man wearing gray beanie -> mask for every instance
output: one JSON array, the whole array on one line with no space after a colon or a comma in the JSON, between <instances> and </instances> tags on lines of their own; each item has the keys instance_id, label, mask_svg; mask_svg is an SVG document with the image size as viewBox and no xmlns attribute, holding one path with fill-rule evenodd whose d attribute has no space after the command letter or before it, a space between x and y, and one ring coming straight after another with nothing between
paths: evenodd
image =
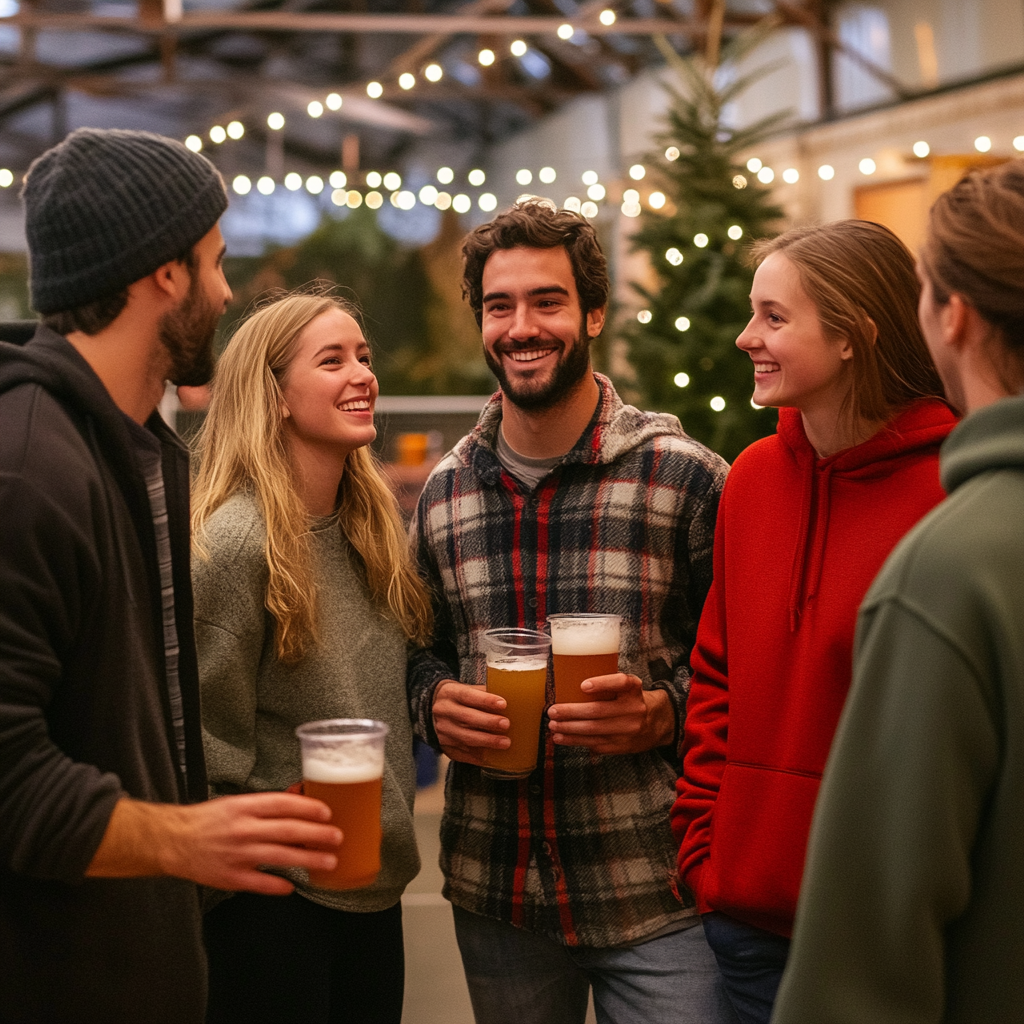
<instances>
[{"instance_id":1,"label":"man wearing gray beanie","mask_svg":"<svg viewBox=\"0 0 1024 1024\"><path fill-rule=\"evenodd\" d=\"M220 268L225 246L217 223L228 202L220 176L209 161L171 140L150 133L81 129L36 159L23 187L33 304L44 320L27 345L0 344L0 795L0 1023L50 1021L200 1024L205 1014L206 980L197 883L229 890L287 894L292 883L262 867L332 868L340 836L325 805L300 795L266 793L206 800L190 585L187 450L154 411L166 383L199 384L211 377L213 332L231 294Z\"/></svg>"}]
</instances>

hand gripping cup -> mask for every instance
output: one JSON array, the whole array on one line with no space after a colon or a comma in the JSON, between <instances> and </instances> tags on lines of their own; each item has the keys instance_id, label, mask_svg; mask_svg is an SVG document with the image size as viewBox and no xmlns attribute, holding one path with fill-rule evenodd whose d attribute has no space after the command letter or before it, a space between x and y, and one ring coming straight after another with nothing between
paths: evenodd
<instances>
[{"instance_id":1,"label":"hand gripping cup","mask_svg":"<svg viewBox=\"0 0 1024 1024\"><path fill-rule=\"evenodd\" d=\"M304 793L327 804L332 812L331 823L342 829L344 839L337 851L338 863L333 871L309 871L310 883L321 888L341 890L362 888L371 884L380 870L381 824L381 800L385 739L390 727L383 722L364 719L334 719L306 723L296 729L302 751Z\"/></svg>"},{"instance_id":2,"label":"hand gripping cup","mask_svg":"<svg viewBox=\"0 0 1024 1024\"><path fill-rule=\"evenodd\" d=\"M586 679L618 672L621 616L590 613L548 615L547 620L551 632L555 691L555 703L570 703L589 702L599 698L581 690L581 684Z\"/></svg>"},{"instance_id":3,"label":"hand gripping cup","mask_svg":"<svg viewBox=\"0 0 1024 1024\"><path fill-rule=\"evenodd\" d=\"M544 709L548 659L551 643L550 637L533 629L492 629L484 633L487 668L487 691L502 696L508 704L504 713L510 723L508 734L512 744L507 750L487 750L484 756L487 766L483 773L493 778L516 779L528 776L537 763L541 717Z\"/></svg>"}]
</instances>

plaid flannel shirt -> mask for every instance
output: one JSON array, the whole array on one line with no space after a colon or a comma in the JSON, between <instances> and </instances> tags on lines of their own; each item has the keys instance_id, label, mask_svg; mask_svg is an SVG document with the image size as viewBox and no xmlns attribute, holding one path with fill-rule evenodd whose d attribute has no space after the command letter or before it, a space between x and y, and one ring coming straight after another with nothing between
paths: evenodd
<instances>
[{"instance_id":1,"label":"plaid flannel shirt","mask_svg":"<svg viewBox=\"0 0 1024 1024\"><path fill-rule=\"evenodd\" d=\"M688 659L712 573L713 530L727 464L683 432L676 417L642 412L622 403L608 379L595 374L602 394L594 417L576 445L532 493L503 469L494 451L503 406L500 392L487 404L476 427L434 469L421 496L412 530L420 567L433 593L437 618L433 645L412 655L409 674L411 706L418 732L437 748L431 713L434 689L443 678L474 684L485 681L485 657L480 641L484 630L503 626L542 627L548 612L596 611L623 615L620 669L640 677L645 688L665 689L676 712L677 730L673 745L633 755L597 756L582 747L553 745L544 720L538 768L520 782L489 779L474 765L450 763L441 836L445 897L464 909L542 934L565 944L604 947L629 945L687 923L697 915L691 895L677 882L676 851L669 824L689 680ZM548 673L548 703L553 702L553 683Z\"/></svg>"}]
</instances>

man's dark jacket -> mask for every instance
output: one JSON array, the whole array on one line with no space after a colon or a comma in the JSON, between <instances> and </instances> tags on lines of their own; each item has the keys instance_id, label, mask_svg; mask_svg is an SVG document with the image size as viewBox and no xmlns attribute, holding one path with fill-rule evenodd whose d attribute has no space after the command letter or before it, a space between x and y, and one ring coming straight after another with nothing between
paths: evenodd
<instances>
[{"instance_id":1,"label":"man's dark jacket","mask_svg":"<svg viewBox=\"0 0 1024 1024\"><path fill-rule=\"evenodd\" d=\"M143 472L126 420L89 366L64 338L42 326L25 347L0 344L0 1022L201 1022L204 1015L206 987L197 887L178 878L87 879L83 876L104 834L113 806L123 796L164 803L192 802L206 797L189 569L188 458L180 440L154 415L146 425L160 443L169 514L186 738L187 785L177 768L165 673L159 574L152 517Z\"/></svg>"}]
</instances>

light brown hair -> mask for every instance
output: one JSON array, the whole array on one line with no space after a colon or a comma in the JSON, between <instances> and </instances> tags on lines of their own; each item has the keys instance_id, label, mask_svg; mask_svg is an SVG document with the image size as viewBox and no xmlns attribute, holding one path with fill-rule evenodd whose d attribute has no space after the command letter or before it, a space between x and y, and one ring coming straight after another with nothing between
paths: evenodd
<instances>
[{"instance_id":1,"label":"light brown hair","mask_svg":"<svg viewBox=\"0 0 1024 1024\"><path fill-rule=\"evenodd\" d=\"M926 241L921 253L921 265L933 288L936 301L944 306L953 292L962 296L999 334L1002 350L994 353L1002 384L1012 393L1019 391L1024 380L1024 160L1017 159L990 169L974 171L937 199L931 209Z\"/></svg>"},{"instance_id":2,"label":"light brown hair","mask_svg":"<svg viewBox=\"0 0 1024 1024\"><path fill-rule=\"evenodd\" d=\"M277 624L275 647L281 661L296 663L317 636L317 587L312 568L308 513L297 490L284 439L281 390L301 331L315 318L335 308L359 318L354 308L337 296L322 291L284 295L262 306L240 326L216 365L210 409L195 445L199 467L193 486L192 513L193 544L198 557L205 557L204 526L213 512L238 491L250 490L260 509L266 529L265 551L269 574L265 604ZM398 622L408 639L422 644L428 639L432 623L429 597L413 565L397 505L368 447L359 448L348 454L338 494L340 528L353 549L375 607Z\"/></svg>"},{"instance_id":3,"label":"light brown hair","mask_svg":"<svg viewBox=\"0 0 1024 1024\"><path fill-rule=\"evenodd\" d=\"M583 315L607 305L610 289L606 260L598 242L595 230L584 217L566 210L558 210L550 201L534 197L518 203L489 222L478 227L467 236L463 244L464 271L463 294L468 300L479 327L482 323L483 295L482 278L486 261L495 251L523 247L544 249L564 247L570 261Z\"/></svg>"},{"instance_id":4,"label":"light brown hair","mask_svg":"<svg viewBox=\"0 0 1024 1024\"><path fill-rule=\"evenodd\" d=\"M944 397L943 386L923 338L917 318L917 305L920 288L911 253L889 229L869 221L843 220L816 227L796 228L777 237L756 242L751 249L753 261L758 264L775 252L783 253L796 267L804 289L815 305L824 334L831 339L847 339L853 349L849 365L850 385L843 412L854 421L878 422L889 420L913 400L924 397Z\"/></svg>"}]
</instances>

